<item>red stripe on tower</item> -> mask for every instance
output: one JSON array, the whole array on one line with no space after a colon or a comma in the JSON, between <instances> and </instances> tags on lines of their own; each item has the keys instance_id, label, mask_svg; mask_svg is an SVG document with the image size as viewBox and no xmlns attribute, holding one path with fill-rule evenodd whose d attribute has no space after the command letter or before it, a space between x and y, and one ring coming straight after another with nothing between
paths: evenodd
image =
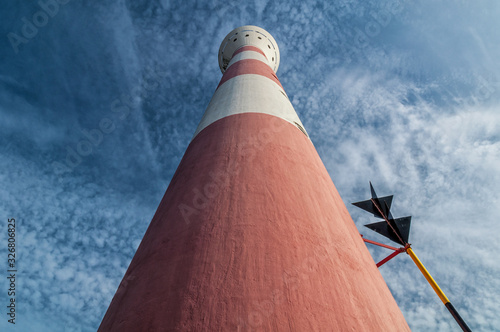
<instances>
[{"instance_id":1,"label":"red stripe on tower","mask_svg":"<svg viewBox=\"0 0 500 332\"><path fill-rule=\"evenodd\" d=\"M278 331L409 331L407 324L370 255L304 128L279 82L259 72L265 66L274 73L279 65L279 52L276 42L268 32L255 26L245 26L234 30L224 39L219 52L219 63L222 72L229 77L217 89L129 267L101 323L99 331ZM249 46L258 48L262 53L250 50Z\"/></svg>"},{"instance_id":2,"label":"red stripe on tower","mask_svg":"<svg viewBox=\"0 0 500 332\"><path fill-rule=\"evenodd\" d=\"M230 66L224 74L217 88L224 83L229 80L235 77L240 75L251 74L260 75L269 78L277 84L283 89L283 88L276 75L273 71L269 66L269 65L259 60L251 59L245 59L236 62Z\"/></svg>"},{"instance_id":3,"label":"red stripe on tower","mask_svg":"<svg viewBox=\"0 0 500 332\"><path fill-rule=\"evenodd\" d=\"M260 49L254 46L243 46L238 49L233 53L233 57L238 54L244 51L254 51L259 53L265 56L265 53ZM266 58L267 60L267 57Z\"/></svg>"}]
</instances>

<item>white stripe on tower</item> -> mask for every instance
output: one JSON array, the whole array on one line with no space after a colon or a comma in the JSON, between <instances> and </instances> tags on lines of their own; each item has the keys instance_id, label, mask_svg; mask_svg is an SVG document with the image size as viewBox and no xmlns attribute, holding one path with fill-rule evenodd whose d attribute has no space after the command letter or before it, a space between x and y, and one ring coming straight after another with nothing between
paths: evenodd
<instances>
[{"instance_id":1,"label":"white stripe on tower","mask_svg":"<svg viewBox=\"0 0 500 332\"><path fill-rule=\"evenodd\" d=\"M257 60L263 62L269 66L272 70L272 66L262 52L254 47L250 46L244 46L236 51L227 67L229 69L234 63L242 60L251 59Z\"/></svg>"}]
</instances>

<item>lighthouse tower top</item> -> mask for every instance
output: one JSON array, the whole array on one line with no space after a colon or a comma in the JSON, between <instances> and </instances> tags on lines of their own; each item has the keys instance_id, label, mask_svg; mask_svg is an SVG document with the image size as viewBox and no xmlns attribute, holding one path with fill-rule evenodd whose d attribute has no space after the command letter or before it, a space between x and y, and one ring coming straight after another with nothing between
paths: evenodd
<instances>
[{"instance_id":1,"label":"lighthouse tower top","mask_svg":"<svg viewBox=\"0 0 500 332\"><path fill-rule=\"evenodd\" d=\"M280 60L280 55L278 46L274 38L265 30L259 27L250 25L245 25L232 30L224 39L221 44L218 55L219 66L222 73L224 73L235 51L243 46L254 46L263 51L270 65L275 73L277 72Z\"/></svg>"}]
</instances>

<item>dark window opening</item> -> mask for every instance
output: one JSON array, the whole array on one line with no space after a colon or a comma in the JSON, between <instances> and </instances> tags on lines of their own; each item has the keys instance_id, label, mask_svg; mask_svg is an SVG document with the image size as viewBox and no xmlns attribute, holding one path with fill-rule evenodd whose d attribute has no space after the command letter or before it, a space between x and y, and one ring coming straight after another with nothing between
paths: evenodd
<instances>
[{"instance_id":1,"label":"dark window opening","mask_svg":"<svg viewBox=\"0 0 500 332\"><path fill-rule=\"evenodd\" d=\"M233 42L237 41L237 39L236 37L233 41Z\"/></svg>"}]
</instances>

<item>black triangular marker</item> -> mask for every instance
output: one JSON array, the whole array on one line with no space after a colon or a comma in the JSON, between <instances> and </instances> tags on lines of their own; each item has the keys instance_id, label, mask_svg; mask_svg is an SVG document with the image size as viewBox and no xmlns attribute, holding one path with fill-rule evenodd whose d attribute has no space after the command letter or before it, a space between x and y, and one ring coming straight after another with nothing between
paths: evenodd
<instances>
[{"instance_id":1,"label":"black triangular marker","mask_svg":"<svg viewBox=\"0 0 500 332\"><path fill-rule=\"evenodd\" d=\"M389 220L392 228L388 225L389 224L385 221L378 222L366 225L364 226L382 235L395 242L404 246L408 241L411 219L411 217L402 217L404 218L393 219ZM393 227L396 232L393 231Z\"/></svg>"}]
</instances>

